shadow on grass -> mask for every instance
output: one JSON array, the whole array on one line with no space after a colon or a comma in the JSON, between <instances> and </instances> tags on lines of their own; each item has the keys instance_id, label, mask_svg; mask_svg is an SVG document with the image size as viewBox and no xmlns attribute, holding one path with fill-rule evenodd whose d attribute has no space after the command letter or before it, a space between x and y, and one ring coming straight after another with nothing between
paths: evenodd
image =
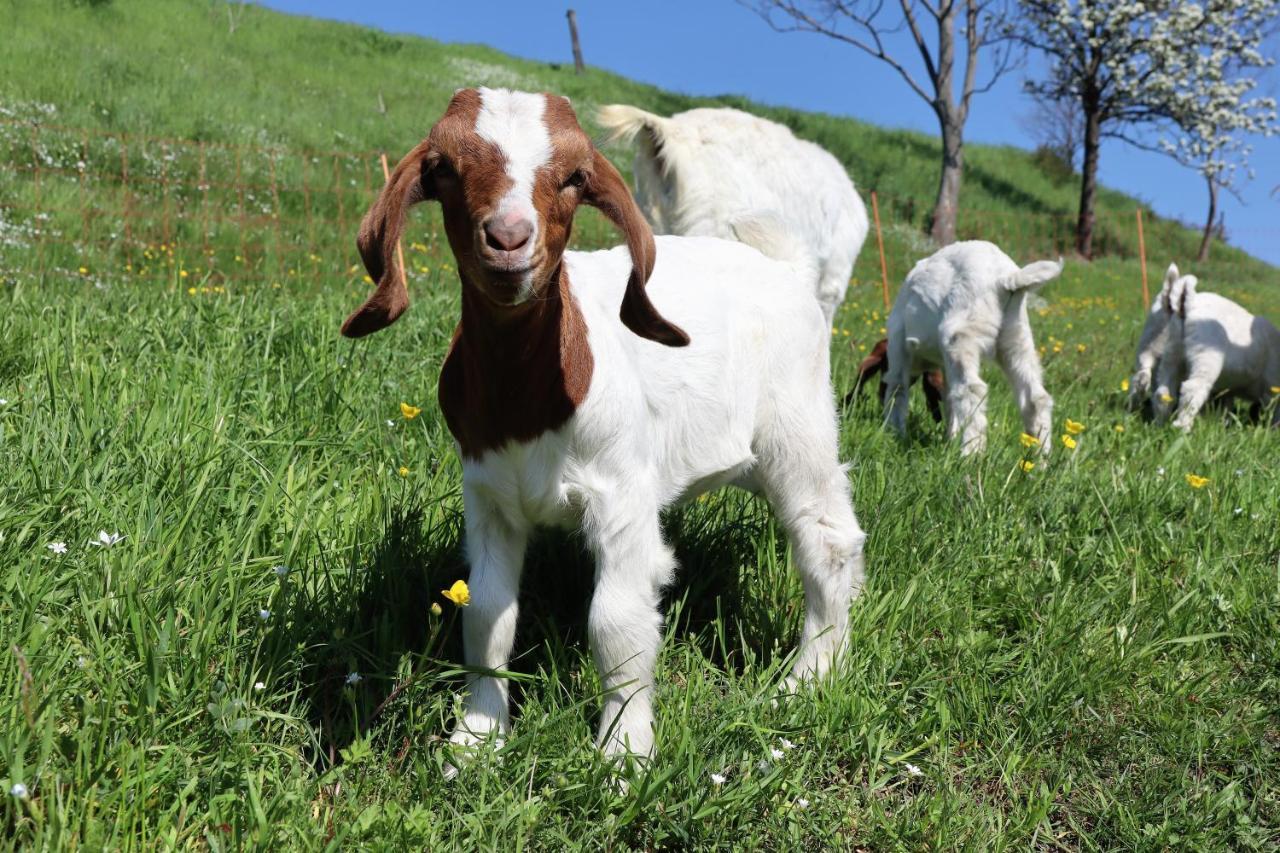
<instances>
[{"instance_id":1,"label":"shadow on grass","mask_svg":"<svg viewBox=\"0 0 1280 853\"><path fill-rule=\"evenodd\" d=\"M397 687L413 667L415 703L434 694L459 690L464 685L461 618L439 592L469 574L462 548L462 519L459 513L430 525L420 504L395 508L381 520L381 533L370 547L353 549L346 565L318 564L316 583L298 583L289 606L290 624L276 635L274 653L281 661L301 652L300 682L312 730L319 734L311 758L320 769L333 765L355 738L396 719L394 738L412 735L397 717L403 713ZM750 660L768 662L777 648L788 649L798 631L800 616L744 589L743 576L754 576L766 531L773 530L762 507L747 495L724 496L712 505L671 512L663 524L681 567L664 600L678 637L697 646L709 659L731 670ZM593 585L594 562L578 535L543 529L533 538L525 560L516 643L510 669L513 673L556 678L564 691L587 649L587 616ZM520 679L511 683L513 709L517 713L524 694ZM440 602L445 614L432 620L431 604ZM786 543L779 536L775 547L779 553ZM771 584L771 594L776 602L778 584ZM355 684L348 682L353 672L361 676Z\"/></svg>"}]
</instances>

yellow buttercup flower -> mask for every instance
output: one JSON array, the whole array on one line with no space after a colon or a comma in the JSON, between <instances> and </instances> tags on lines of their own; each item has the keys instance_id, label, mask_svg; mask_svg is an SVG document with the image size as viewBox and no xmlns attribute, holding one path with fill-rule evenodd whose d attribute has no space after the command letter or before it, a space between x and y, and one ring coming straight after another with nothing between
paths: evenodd
<instances>
[{"instance_id":1,"label":"yellow buttercup flower","mask_svg":"<svg viewBox=\"0 0 1280 853\"><path fill-rule=\"evenodd\" d=\"M442 590L441 594L456 605L462 608L470 604L470 595L468 586L466 582L462 580L458 580L447 590Z\"/></svg>"},{"instance_id":2,"label":"yellow buttercup flower","mask_svg":"<svg viewBox=\"0 0 1280 853\"><path fill-rule=\"evenodd\" d=\"M1170 394L1166 393L1161 393L1160 400L1165 403L1172 403L1174 399Z\"/></svg>"},{"instance_id":3,"label":"yellow buttercup flower","mask_svg":"<svg viewBox=\"0 0 1280 853\"><path fill-rule=\"evenodd\" d=\"M1115 432L1120 433L1125 433L1125 427L1120 424L1116 424L1114 427Z\"/></svg>"},{"instance_id":4,"label":"yellow buttercup flower","mask_svg":"<svg viewBox=\"0 0 1280 853\"><path fill-rule=\"evenodd\" d=\"M1041 443L1038 438L1025 432L1020 435L1020 441L1023 447L1028 448L1032 448L1037 446Z\"/></svg>"},{"instance_id":5,"label":"yellow buttercup flower","mask_svg":"<svg viewBox=\"0 0 1280 853\"><path fill-rule=\"evenodd\" d=\"M1199 489L1204 487L1210 482L1209 478L1196 475L1188 472L1185 476L1186 481L1192 488Z\"/></svg>"},{"instance_id":6,"label":"yellow buttercup flower","mask_svg":"<svg viewBox=\"0 0 1280 853\"><path fill-rule=\"evenodd\" d=\"M1035 462L1030 460L1022 460L1019 464L1019 468L1025 473L1031 472L1035 466Z\"/></svg>"},{"instance_id":7,"label":"yellow buttercup flower","mask_svg":"<svg viewBox=\"0 0 1280 853\"><path fill-rule=\"evenodd\" d=\"M1065 422L1065 428L1067 433L1071 435L1078 435L1086 429L1085 425L1082 423L1074 421L1068 418Z\"/></svg>"},{"instance_id":8,"label":"yellow buttercup flower","mask_svg":"<svg viewBox=\"0 0 1280 853\"><path fill-rule=\"evenodd\" d=\"M1271 386L1270 389L1271 393L1280 395L1280 386Z\"/></svg>"},{"instance_id":9,"label":"yellow buttercup flower","mask_svg":"<svg viewBox=\"0 0 1280 853\"><path fill-rule=\"evenodd\" d=\"M1121 390L1125 392L1129 391L1130 383L1128 379L1123 379L1120 384Z\"/></svg>"},{"instance_id":10,"label":"yellow buttercup flower","mask_svg":"<svg viewBox=\"0 0 1280 853\"><path fill-rule=\"evenodd\" d=\"M402 402L400 404L400 409L403 416L406 420L411 420L419 415L422 409L403 402Z\"/></svg>"},{"instance_id":11,"label":"yellow buttercup flower","mask_svg":"<svg viewBox=\"0 0 1280 853\"><path fill-rule=\"evenodd\" d=\"M398 470L399 475L402 477L406 477L410 474L410 469L404 466L400 466Z\"/></svg>"},{"instance_id":12,"label":"yellow buttercup flower","mask_svg":"<svg viewBox=\"0 0 1280 853\"><path fill-rule=\"evenodd\" d=\"M443 612L441 607L438 603L434 602L430 606L430 611L433 616L440 616Z\"/></svg>"},{"instance_id":13,"label":"yellow buttercup flower","mask_svg":"<svg viewBox=\"0 0 1280 853\"><path fill-rule=\"evenodd\" d=\"M1063 435L1061 439L1063 444L1066 448L1074 450L1077 446L1076 440L1069 435Z\"/></svg>"}]
</instances>

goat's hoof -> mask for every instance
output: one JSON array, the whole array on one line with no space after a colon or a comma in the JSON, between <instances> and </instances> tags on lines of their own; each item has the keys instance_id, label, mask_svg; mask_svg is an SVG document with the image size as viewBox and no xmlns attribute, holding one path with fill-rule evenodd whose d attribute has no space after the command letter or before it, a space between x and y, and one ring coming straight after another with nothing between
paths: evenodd
<instances>
[{"instance_id":1,"label":"goat's hoof","mask_svg":"<svg viewBox=\"0 0 1280 853\"><path fill-rule=\"evenodd\" d=\"M450 756L443 767L443 777L446 782L456 779L462 767L473 762L482 750L489 749L498 754L505 744L504 738L497 734L479 735L468 730L460 729L454 731L449 740L450 746ZM497 759L502 760L500 754Z\"/></svg>"}]
</instances>

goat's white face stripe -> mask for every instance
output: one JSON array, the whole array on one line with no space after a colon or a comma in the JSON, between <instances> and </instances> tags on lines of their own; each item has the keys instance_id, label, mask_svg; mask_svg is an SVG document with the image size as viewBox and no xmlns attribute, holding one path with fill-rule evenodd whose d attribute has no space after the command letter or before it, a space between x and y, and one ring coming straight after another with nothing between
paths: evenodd
<instances>
[{"instance_id":1,"label":"goat's white face stripe","mask_svg":"<svg viewBox=\"0 0 1280 853\"><path fill-rule=\"evenodd\" d=\"M532 197L537 170L549 162L552 152L550 136L544 121L546 98L538 94L479 88L481 106L476 118L475 131L482 138L496 146L505 156L505 171L513 184L498 202L492 216L505 218L518 217L532 224L532 233L522 254L531 259L539 242L540 228ZM524 302L532 293L532 272L522 278L516 302Z\"/></svg>"},{"instance_id":2,"label":"goat's white face stripe","mask_svg":"<svg viewBox=\"0 0 1280 853\"><path fill-rule=\"evenodd\" d=\"M477 134L501 150L506 160L506 173L514 184L497 204L496 214L515 212L527 215L538 226L532 200L536 171L549 162L552 152L550 136L544 122L545 96L535 94L480 88L481 107L477 116L475 129Z\"/></svg>"}]
</instances>

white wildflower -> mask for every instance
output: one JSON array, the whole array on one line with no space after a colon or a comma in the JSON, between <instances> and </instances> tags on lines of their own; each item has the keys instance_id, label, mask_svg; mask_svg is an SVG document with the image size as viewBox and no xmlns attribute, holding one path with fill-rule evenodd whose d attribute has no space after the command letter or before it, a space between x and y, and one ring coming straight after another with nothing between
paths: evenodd
<instances>
[{"instance_id":1,"label":"white wildflower","mask_svg":"<svg viewBox=\"0 0 1280 853\"><path fill-rule=\"evenodd\" d=\"M10 795L18 799L26 799L29 793L27 788L22 782L17 782L12 785L9 791Z\"/></svg>"},{"instance_id":2,"label":"white wildflower","mask_svg":"<svg viewBox=\"0 0 1280 853\"><path fill-rule=\"evenodd\" d=\"M362 681L362 676L357 672L350 672L345 679L345 684L349 686L354 686Z\"/></svg>"},{"instance_id":3,"label":"white wildflower","mask_svg":"<svg viewBox=\"0 0 1280 853\"><path fill-rule=\"evenodd\" d=\"M262 691L266 689L265 682L259 681L254 684L254 691Z\"/></svg>"},{"instance_id":4,"label":"white wildflower","mask_svg":"<svg viewBox=\"0 0 1280 853\"><path fill-rule=\"evenodd\" d=\"M66 543L61 541L54 542L51 542L46 545L47 549L56 555L61 555L66 554L68 549Z\"/></svg>"},{"instance_id":5,"label":"white wildflower","mask_svg":"<svg viewBox=\"0 0 1280 853\"><path fill-rule=\"evenodd\" d=\"M796 799L794 804L797 809L804 810L808 809L810 805L810 801L807 799L802 797Z\"/></svg>"},{"instance_id":6,"label":"white wildflower","mask_svg":"<svg viewBox=\"0 0 1280 853\"><path fill-rule=\"evenodd\" d=\"M282 578L287 576L291 570L285 565L281 564L274 567L273 571L275 575Z\"/></svg>"},{"instance_id":7,"label":"white wildflower","mask_svg":"<svg viewBox=\"0 0 1280 853\"><path fill-rule=\"evenodd\" d=\"M780 741L782 747L786 750L791 750L795 748L795 744L786 738L781 738Z\"/></svg>"},{"instance_id":8,"label":"white wildflower","mask_svg":"<svg viewBox=\"0 0 1280 853\"><path fill-rule=\"evenodd\" d=\"M771 748L770 753L774 760L781 760L784 756L784 752L780 749L776 748Z\"/></svg>"},{"instance_id":9,"label":"white wildflower","mask_svg":"<svg viewBox=\"0 0 1280 853\"><path fill-rule=\"evenodd\" d=\"M121 541L125 537L117 532L109 533L105 530L100 530L96 540L91 540L91 544L103 547L110 547Z\"/></svg>"},{"instance_id":10,"label":"white wildflower","mask_svg":"<svg viewBox=\"0 0 1280 853\"><path fill-rule=\"evenodd\" d=\"M904 768L909 776L914 777L919 777L923 775L921 768L909 762L905 762Z\"/></svg>"},{"instance_id":11,"label":"white wildflower","mask_svg":"<svg viewBox=\"0 0 1280 853\"><path fill-rule=\"evenodd\" d=\"M271 615L271 611L264 608L259 610L257 615L260 620L264 622L268 621Z\"/></svg>"},{"instance_id":12,"label":"white wildflower","mask_svg":"<svg viewBox=\"0 0 1280 853\"><path fill-rule=\"evenodd\" d=\"M722 786L727 782L727 777L723 774L714 772L710 774L711 782L717 787Z\"/></svg>"}]
</instances>

